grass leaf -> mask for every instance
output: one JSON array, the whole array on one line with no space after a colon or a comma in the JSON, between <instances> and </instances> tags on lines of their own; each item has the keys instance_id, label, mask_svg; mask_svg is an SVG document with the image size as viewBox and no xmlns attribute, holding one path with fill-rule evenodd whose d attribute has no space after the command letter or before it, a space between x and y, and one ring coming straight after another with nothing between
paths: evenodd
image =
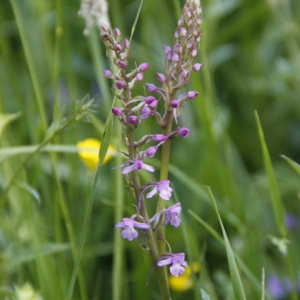
<instances>
[{"instance_id":1,"label":"grass leaf","mask_svg":"<svg viewBox=\"0 0 300 300\"><path fill-rule=\"evenodd\" d=\"M279 231L282 235L286 235L286 231L284 221L284 209L282 201L280 195L278 186L276 180L275 175L270 156L266 143L264 135L261 124L259 118L258 114L255 110L255 116L260 142L262 149L263 158L264 162L265 170L266 171L269 185L270 195L274 212L277 225Z\"/></svg>"},{"instance_id":2,"label":"grass leaf","mask_svg":"<svg viewBox=\"0 0 300 300\"><path fill-rule=\"evenodd\" d=\"M218 210L214 197L210 188L210 187L207 186L205 187L211 201L217 215L222 229L227 255L230 272L233 289L236 299L242 300L246 299L245 293L243 287L239 273L236 263L233 251L232 250L224 227L220 216Z\"/></svg>"},{"instance_id":3,"label":"grass leaf","mask_svg":"<svg viewBox=\"0 0 300 300\"><path fill-rule=\"evenodd\" d=\"M283 157L296 172L300 175L300 165L291 159L284 155L281 155L281 157Z\"/></svg>"}]
</instances>

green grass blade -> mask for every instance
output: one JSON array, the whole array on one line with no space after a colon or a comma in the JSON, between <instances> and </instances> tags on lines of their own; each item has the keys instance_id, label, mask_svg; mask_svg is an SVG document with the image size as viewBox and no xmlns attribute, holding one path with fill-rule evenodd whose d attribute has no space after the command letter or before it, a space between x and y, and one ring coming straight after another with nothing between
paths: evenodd
<instances>
[{"instance_id":1,"label":"green grass blade","mask_svg":"<svg viewBox=\"0 0 300 300\"><path fill-rule=\"evenodd\" d=\"M271 160L268 149L266 143L264 135L259 118L258 114L255 110L255 117L261 145L265 169L266 170L269 186L271 199L273 208L278 229L281 235L286 235L286 230L284 222L284 209L282 201L280 195L278 186L276 180Z\"/></svg>"},{"instance_id":2,"label":"green grass blade","mask_svg":"<svg viewBox=\"0 0 300 300\"><path fill-rule=\"evenodd\" d=\"M227 255L230 272L233 289L236 299L242 300L246 300L246 298L242 283L236 263L233 251L232 250L224 227L220 216L218 210L214 197L210 188L210 187L207 186L205 187L211 201L217 215L222 229Z\"/></svg>"},{"instance_id":3,"label":"green grass blade","mask_svg":"<svg viewBox=\"0 0 300 300\"><path fill-rule=\"evenodd\" d=\"M238 263L240 268L243 272L245 275L247 279L249 279L255 288L260 291L261 290L261 286L259 280L258 280L244 263L238 254L234 253L236 259ZM225 242L215 229L211 227L208 223L198 216L192 211L188 210L188 213L194 218L217 240L225 247Z\"/></svg>"},{"instance_id":4,"label":"green grass blade","mask_svg":"<svg viewBox=\"0 0 300 300\"><path fill-rule=\"evenodd\" d=\"M281 155L281 157L283 157L294 170L300 175L300 165L296 163L296 162L289 158L284 155Z\"/></svg>"},{"instance_id":5,"label":"green grass blade","mask_svg":"<svg viewBox=\"0 0 300 300\"><path fill-rule=\"evenodd\" d=\"M71 277L68 289L66 300L71 300L73 296L74 288L77 275L80 270L80 266L82 258L82 256L88 232L88 227L94 202L96 187L99 177L99 171L100 169L98 165L94 178L91 195L89 198L84 216L81 235L77 251L77 257L76 257Z\"/></svg>"},{"instance_id":6,"label":"green grass blade","mask_svg":"<svg viewBox=\"0 0 300 300\"><path fill-rule=\"evenodd\" d=\"M8 124L13 121L20 117L21 113L22 112L16 112L18 113L10 114L6 114L0 113L0 138L1 136L3 131Z\"/></svg>"}]
</instances>

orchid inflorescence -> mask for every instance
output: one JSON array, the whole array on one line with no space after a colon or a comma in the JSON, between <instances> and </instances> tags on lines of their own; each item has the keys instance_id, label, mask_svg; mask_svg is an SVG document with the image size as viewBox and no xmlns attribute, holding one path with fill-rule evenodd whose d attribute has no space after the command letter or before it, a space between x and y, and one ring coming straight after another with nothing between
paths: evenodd
<instances>
[{"instance_id":1,"label":"orchid inflorescence","mask_svg":"<svg viewBox=\"0 0 300 300\"><path fill-rule=\"evenodd\" d=\"M113 91L115 96L119 101L119 105L112 107L111 111L113 115L117 117L123 126L123 140L128 149L126 162L116 167L122 169L122 173L134 191L136 200L136 213L129 218L124 218L115 226L122 229L122 237L131 241L139 236L137 229L144 231L148 239L150 251L157 267L171 265L170 270L172 275L177 276L183 273L187 265L184 253L159 252L156 245L151 242L153 236L158 228L169 224L175 227L179 226L181 221L179 217L182 208L179 202L165 209L165 202L170 199L173 191L167 178L167 161L169 156L170 148L171 139L178 137L186 138L190 133L190 129L179 125L178 117L182 114L184 105L187 101L192 100L199 94L195 91L186 91L176 94L181 90L186 87L189 82L192 72L199 71L202 65L194 62L197 55L201 36L202 12L199 0L187 0L174 35L174 44L172 48L165 45L164 50L166 56L165 63L165 73L157 73L158 86L152 83L145 83L145 87L151 95L133 96L132 92L135 86L144 79L144 74L151 66L146 62L139 64L132 72L128 70L131 43L127 38L123 39L121 32L118 28L112 30L106 26L102 26L101 36L107 49L107 54L115 67L110 70L104 70L103 75L114 81ZM161 146L162 149L160 181L152 181L142 184L138 171L143 170L150 172L154 172L156 168L144 162L149 158L153 157ZM159 133L147 134L137 140L135 130L144 120L151 117L155 119L162 131ZM158 194L158 209L152 218L148 217L145 198L151 198ZM157 239L163 240L168 246L164 236L158 235ZM155 143L147 148L147 143Z\"/></svg>"}]
</instances>

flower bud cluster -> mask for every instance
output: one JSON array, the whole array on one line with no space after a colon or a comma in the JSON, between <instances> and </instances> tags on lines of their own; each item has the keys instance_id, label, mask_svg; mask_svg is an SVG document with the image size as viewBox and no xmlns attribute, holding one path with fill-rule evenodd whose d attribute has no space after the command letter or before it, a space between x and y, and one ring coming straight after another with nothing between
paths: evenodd
<instances>
[{"instance_id":1,"label":"flower bud cluster","mask_svg":"<svg viewBox=\"0 0 300 300\"><path fill-rule=\"evenodd\" d=\"M195 91L182 92L176 95L178 91L185 87L189 81L191 72L200 70L201 64L194 64L194 60L198 52L201 34L201 25L202 21L200 4L199 0L187 0L183 11L183 15L178 24L174 37L174 47L164 46L166 57L165 73L157 73L158 86L152 83L145 83L145 87L152 95L133 96L132 91L136 84L142 81L144 76L150 65L146 62L141 63L133 70L128 71L128 60L130 52L130 43L128 39L123 39L120 29L112 30L106 26L102 26L101 36L107 49L107 54L114 65L113 71L107 70L103 71L104 76L114 81L114 87L113 92L119 101L119 105L112 108L111 112L122 123L124 131L123 139L128 149L128 153L124 153L127 158L126 162L116 167L122 169L122 173L135 191L137 212L129 218L124 218L115 226L122 229L122 237L131 241L139 236L137 230L154 232L161 223L164 227L169 224L175 227L179 226L181 221L179 217L181 210L181 204L177 203L155 213L151 219L148 214L144 214L142 208L146 207L146 198L152 198L157 194L161 200L168 201L172 195L172 189L169 180L153 181L140 184L139 171L143 170L154 173L155 168L144 161L150 157L155 156L160 147L175 137L187 137L190 133L190 129L178 125L177 117L181 114L184 103L189 100L193 100L199 93ZM184 258L184 253L173 254L168 252L156 261L157 267L171 264L170 271L174 277L182 274L186 265ZM136 128L146 119L151 117L155 119L162 129L160 133L148 133L136 140ZM173 119L177 123L176 128L172 129ZM153 145L145 147L149 142ZM161 106L164 111L159 111ZM167 127L171 129L166 132ZM163 101L163 105L158 104Z\"/></svg>"}]
</instances>

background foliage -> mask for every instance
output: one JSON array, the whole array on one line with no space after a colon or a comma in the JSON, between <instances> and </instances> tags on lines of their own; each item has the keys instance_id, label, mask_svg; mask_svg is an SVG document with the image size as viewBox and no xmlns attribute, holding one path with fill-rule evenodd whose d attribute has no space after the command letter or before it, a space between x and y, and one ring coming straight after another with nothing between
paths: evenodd
<instances>
[{"instance_id":1,"label":"background foliage","mask_svg":"<svg viewBox=\"0 0 300 300\"><path fill-rule=\"evenodd\" d=\"M279 155L283 154L295 161L300 161L300 2L296 0L203 0L203 29L199 62L205 63L203 69L192 78L191 89L200 91L200 96L186 105L183 123L193 131L188 139L173 141L170 174L176 194L183 207L184 220L180 236L168 228L168 236L174 251L186 251L188 262L198 261L201 267L199 273L192 277L194 289L180 293L173 290L173 298L192 297L200 299L199 288L204 289L212 299L234 299L232 287L236 282L230 273L220 223L205 186L210 186L232 249L235 253L240 276L247 299L260 299L262 294L262 268L264 268L267 289L265 297L279 299L297 299L297 288L287 286L281 298L272 292L271 279L277 276L283 281L299 284L299 196L299 174ZM8 299L16 298L16 286L23 287L27 282L46 299L67 299L74 262L79 252L84 217L89 209L94 175L80 160L77 154L76 142L89 137L101 138L112 99L109 84L101 75L102 69L110 67L96 29L87 37L83 36L84 21L77 16L80 2L68 0L51 1L12 0L0 2L0 210L0 276L1 294ZM117 164L114 159L98 170L87 234L72 299L112 299L112 279L115 243L115 171L111 168ZM150 62L151 68L146 74L146 82L156 82L155 72L163 72L164 62L163 44L170 45L183 1L145 0L132 42L132 63ZM139 248L138 243L124 241L122 245L122 299L159 299L155 276L150 277L149 286L145 285L147 274L151 266L148 256ZM139 1L110 0L110 15L113 26L121 29L124 36L129 36L139 5ZM78 120L87 110L86 105L76 110L76 100L87 99L87 93L97 104L84 120ZM26 147L40 144L50 137L51 144L31 155L29 160L23 163L34 149ZM292 227L276 214L283 206L285 219L292 215L296 223ZM125 191L125 212L132 209L131 195ZM121 147L115 131L111 143ZM285 239L289 240L287 254L283 255ZM259 122L253 111L257 111L262 130L259 137ZM12 184L8 190L7 185L14 175Z\"/></svg>"}]
</instances>

